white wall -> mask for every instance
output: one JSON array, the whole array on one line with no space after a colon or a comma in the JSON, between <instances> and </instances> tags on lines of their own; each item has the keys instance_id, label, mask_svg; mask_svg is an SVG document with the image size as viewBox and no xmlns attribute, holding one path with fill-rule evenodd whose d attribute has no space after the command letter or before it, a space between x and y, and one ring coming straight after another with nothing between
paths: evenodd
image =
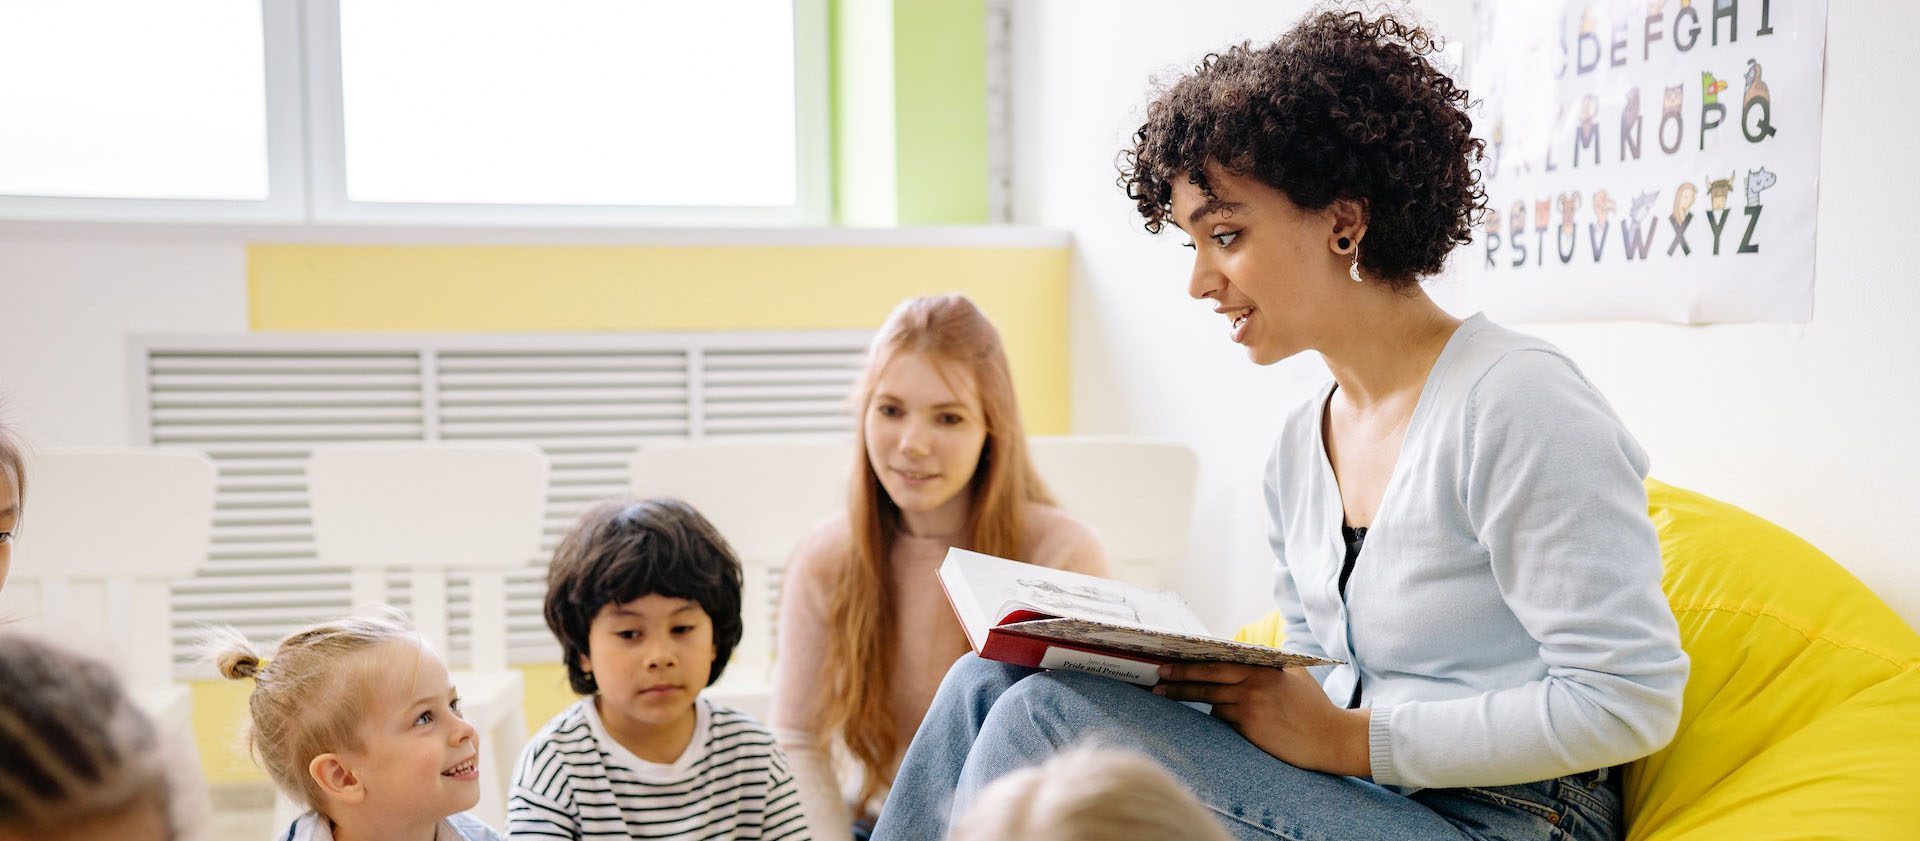
<instances>
[{"instance_id":1,"label":"white wall","mask_svg":"<svg viewBox=\"0 0 1920 841\"><path fill-rule=\"evenodd\" d=\"M1149 76L1182 72L1208 51L1242 39L1271 39L1296 19L1306 3L1268 0L1203 0L1175 5L1141 0L1050 0L1013 6L1013 215L1016 222L1068 229L1076 236L1076 264L1070 296L1074 432L1149 436L1186 442L1200 451L1200 488L1186 574L1172 582L1217 632L1227 632L1271 607L1266 595L1272 560L1266 549L1259 474L1281 415L1327 376L1318 358L1299 357L1266 369L1250 365L1210 306L1186 297L1190 261L1183 233L1148 236L1116 181L1116 155L1141 120L1149 97Z\"/></svg>"},{"instance_id":2,"label":"white wall","mask_svg":"<svg viewBox=\"0 0 1920 841\"><path fill-rule=\"evenodd\" d=\"M1599 384L1652 455L1655 476L1737 503L1804 536L1852 570L1913 624L1920 625L1920 564L1909 559L1920 538L1920 437L1911 428L1920 416L1920 345L1911 332L1920 308L1900 199L1920 178L1915 157L1875 152L1920 129L1919 93L1904 81L1905 34L1920 25L1920 7L1888 0L1851 0L1830 4L1815 318L1811 324L1689 327L1647 324L1515 324L1567 349ZM1137 0L1052 0L1015 6L1013 71L1015 222L1069 229L1079 251L1072 301L1075 431L1157 436L1186 441L1202 453L1201 497L1183 592L1223 632L1269 609L1258 472L1282 415L1327 376L1323 363L1310 355L1261 370L1247 363L1209 308L1184 296L1190 258L1179 233L1148 237L1115 181L1115 155L1142 117L1151 75L1190 67L1203 53L1241 39L1268 40L1297 19L1305 2L1202 0L1175 5ZM1443 35L1465 39L1467 0L1421 3ZM1434 294L1458 315L1480 305L1443 280Z\"/></svg>"},{"instance_id":3,"label":"white wall","mask_svg":"<svg viewBox=\"0 0 1920 841\"><path fill-rule=\"evenodd\" d=\"M1889 152L1920 129L1920 96L1908 79L1906 34L1920 27L1920 5L1892 0L1845 0L1829 3L1813 321L1804 325L1731 325L1695 328L1646 324L1528 325L1529 329L1568 350L1607 394L1653 457L1656 476L1733 502L1792 530L1848 567L1912 624L1920 627L1920 509L1920 341L1913 332L1920 317L1920 286L1912 262L1911 214L1903 211L1906 196L1920 183L1920 161L1910 154ZM1481 304L1448 284L1439 295L1460 309Z\"/></svg>"},{"instance_id":4,"label":"white wall","mask_svg":"<svg viewBox=\"0 0 1920 841\"><path fill-rule=\"evenodd\" d=\"M236 332L246 328L244 247L237 242L205 239L165 240L155 237L102 238L85 234L24 236L0 226L0 419L19 428L31 447L131 445L127 339L130 334Z\"/></svg>"}]
</instances>

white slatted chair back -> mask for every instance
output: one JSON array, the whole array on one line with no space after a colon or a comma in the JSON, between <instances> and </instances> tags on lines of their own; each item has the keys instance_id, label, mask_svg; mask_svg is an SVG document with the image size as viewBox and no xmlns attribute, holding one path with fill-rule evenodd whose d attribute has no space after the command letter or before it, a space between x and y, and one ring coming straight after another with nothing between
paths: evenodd
<instances>
[{"instance_id":1,"label":"white slatted chair back","mask_svg":"<svg viewBox=\"0 0 1920 841\"><path fill-rule=\"evenodd\" d=\"M1197 476L1197 455L1186 445L1133 438L1092 436L1033 437L1028 441L1034 465L1064 510L1097 531L1117 577L1150 586L1164 587L1178 574L1191 528Z\"/></svg>"},{"instance_id":2,"label":"white slatted chair back","mask_svg":"<svg viewBox=\"0 0 1920 841\"><path fill-rule=\"evenodd\" d=\"M715 691L731 703L765 719L765 700L774 653L779 575L792 551L803 538L830 518L845 511L850 473L855 464L853 443L849 437L712 440L650 444L637 449L630 462L630 490L636 497L671 496L687 501L713 523L733 548L743 567L743 637Z\"/></svg>"},{"instance_id":3,"label":"white slatted chair back","mask_svg":"<svg viewBox=\"0 0 1920 841\"><path fill-rule=\"evenodd\" d=\"M410 444L329 445L315 448L306 468L317 555L322 563L352 568L355 610L368 610L385 602L388 570L406 571L410 583L409 614L417 631L443 655L449 651L448 573L465 572L470 578L469 666L450 675L462 697L464 715L481 734L480 800L473 812L493 826L505 827L507 782L527 735L524 708L524 677L507 663L505 573L526 565L539 554L550 464L541 449L529 444ZM284 796L280 801L275 825L283 827L295 811Z\"/></svg>"},{"instance_id":4,"label":"white slatted chair back","mask_svg":"<svg viewBox=\"0 0 1920 841\"><path fill-rule=\"evenodd\" d=\"M357 610L384 603L387 571L407 571L410 582L410 616L416 628L439 652L448 652L447 573L460 570L472 575L471 665L474 670L505 669L505 571L526 566L539 552L549 468L545 454L532 444L412 444L327 445L315 448L306 468L316 549L320 562L353 569L353 600Z\"/></svg>"},{"instance_id":5,"label":"white slatted chair back","mask_svg":"<svg viewBox=\"0 0 1920 841\"><path fill-rule=\"evenodd\" d=\"M195 575L207 558L213 519L216 467L206 456L191 450L90 448L41 450L28 465L32 493L21 519L14 578L37 586L39 607L32 620L88 649L111 652L130 685L172 685L170 584Z\"/></svg>"},{"instance_id":6,"label":"white slatted chair back","mask_svg":"<svg viewBox=\"0 0 1920 841\"><path fill-rule=\"evenodd\" d=\"M205 562L211 540L217 470L213 462L197 451L172 449L90 448L42 450L30 458L31 493L19 522L19 544L5 611L82 650L99 652L118 667L130 695L160 729L172 784L171 807L177 835L186 841L199 841L210 829L211 811L194 733L191 689L173 681L171 583L193 576Z\"/></svg>"}]
</instances>

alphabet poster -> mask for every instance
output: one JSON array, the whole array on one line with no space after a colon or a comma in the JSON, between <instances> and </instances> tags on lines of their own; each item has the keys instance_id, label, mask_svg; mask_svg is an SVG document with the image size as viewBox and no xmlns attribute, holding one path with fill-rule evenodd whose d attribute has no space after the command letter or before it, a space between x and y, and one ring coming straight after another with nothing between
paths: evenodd
<instances>
[{"instance_id":1,"label":"alphabet poster","mask_svg":"<svg viewBox=\"0 0 1920 841\"><path fill-rule=\"evenodd\" d=\"M1503 318L1518 320L1647 320L1690 324L1811 320L1826 18L1826 0L1546 0L1480 4L1466 74L1477 135L1487 140L1486 181L1490 207L1459 267L1466 290Z\"/></svg>"}]
</instances>

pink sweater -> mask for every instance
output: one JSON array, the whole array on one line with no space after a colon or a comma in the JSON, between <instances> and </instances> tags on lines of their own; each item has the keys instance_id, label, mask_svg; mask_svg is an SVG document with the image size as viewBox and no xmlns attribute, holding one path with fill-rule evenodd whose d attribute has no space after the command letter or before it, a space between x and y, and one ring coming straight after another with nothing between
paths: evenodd
<instances>
[{"instance_id":1,"label":"pink sweater","mask_svg":"<svg viewBox=\"0 0 1920 841\"><path fill-rule=\"evenodd\" d=\"M851 557L851 534L843 516L820 527L797 548L785 572L779 616L772 729L791 760L811 826L821 838L834 837L831 827L850 827L852 813L841 790L832 760L820 751L822 699L829 690L822 667L828 648L828 613L833 583ZM911 740L949 666L970 647L935 574L953 540L948 537L916 537L903 534L896 538L889 561L890 582L898 610L889 685L901 754ZM1024 513L1026 538L1019 559L1045 566L1101 575L1110 574L1104 552L1094 532L1058 508L1031 503Z\"/></svg>"}]
</instances>

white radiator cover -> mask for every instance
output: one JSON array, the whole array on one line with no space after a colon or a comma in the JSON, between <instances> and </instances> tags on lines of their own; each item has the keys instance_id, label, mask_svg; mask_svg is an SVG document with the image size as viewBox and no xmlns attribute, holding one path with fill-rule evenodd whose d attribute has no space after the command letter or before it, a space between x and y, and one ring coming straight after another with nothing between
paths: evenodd
<instances>
[{"instance_id":1,"label":"white radiator cover","mask_svg":"<svg viewBox=\"0 0 1920 841\"><path fill-rule=\"evenodd\" d=\"M538 444L553 462L542 552L508 580L509 654L517 662L553 662L559 654L541 616L545 566L554 545L577 515L594 501L627 494L626 462L633 449L649 441L722 436L843 435L851 432L850 394L872 333L865 331L531 335L453 334L146 336L130 340L135 443L197 448L220 467L210 556L199 575L172 588L175 666L183 677L211 674L195 662L201 623L230 624L265 645L301 625L347 612L350 604L349 574L315 560L303 466L314 445L350 441L511 441ZM450 583L452 661L464 662L468 629L465 582L456 576ZM397 574L388 584L392 600L405 607L405 579Z\"/></svg>"}]
</instances>

